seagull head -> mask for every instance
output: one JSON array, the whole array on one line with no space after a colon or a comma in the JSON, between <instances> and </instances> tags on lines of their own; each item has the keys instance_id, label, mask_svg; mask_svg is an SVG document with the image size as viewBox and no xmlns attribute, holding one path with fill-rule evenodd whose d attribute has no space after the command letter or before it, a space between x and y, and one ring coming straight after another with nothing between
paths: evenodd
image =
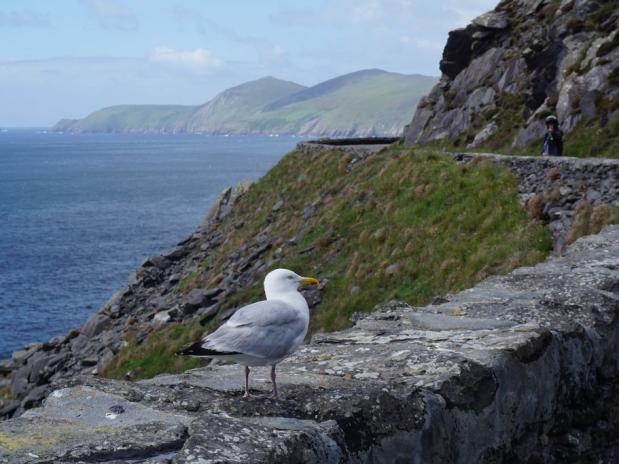
<instances>
[{"instance_id":1,"label":"seagull head","mask_svg":"<svg viewBox=\"0 0 619 464\"><path fill-rule=\"evenodd\" d=\"M300 286L305 285L315 285L319 283L317 279L310 277L304 277L300 276L294 272L286 269L277 269L268 273L264 281L264 288L268 299L270 295L276 295L293 291L297 291Z\"/></svg>"}]
</instances>

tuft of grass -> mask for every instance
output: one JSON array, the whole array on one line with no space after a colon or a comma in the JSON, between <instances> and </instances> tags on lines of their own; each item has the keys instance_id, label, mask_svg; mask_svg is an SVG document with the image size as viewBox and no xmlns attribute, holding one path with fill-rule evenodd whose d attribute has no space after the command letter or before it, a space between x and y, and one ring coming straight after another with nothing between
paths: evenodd
<instances>
[{"instance_id":1,"label":"tuft of grass","mask_svg":"<svg viewBox=\"0 0 619 464\"><path fill-rule=\"evenodd\" d=\"M181 291L186 289L190 287L192 283L198 275L198 271L192 271L181 279L178 283L176 288ZM205 262L207 263L202 263L199 265L203 268L207 268L209 263Z\"/></svg>"},{"instance_id":2,"label":"tuft of grass","mask_svg":"<svg viewBox=\"0 0 619 464\"><path fill-rule=\"evenodd\" d=\"M619 34L615 34L613 38L609 41L601 45L596 54L597 57L601 57L606 55L615 49L619 46Z\"/></svg>"},{"instance_id":3,"label":"tuft of grass","mask_svg":"<svg viewBox=\"0 0 619 464\"><path fill-rule=\"evenodd\" d=\"M241 198L231 213L218 227L225 241L209 255L209 268L201 267L177 287L177 292L184 293L195 287L208 287L229 263L228 256L245 246L259 243L261 234L269 236L274 246L260 257L269 265L267 270L282 267L316 277L325 283L321 304L312 312L310 332L331 331L348 327L354 312L369 312L377 305L397 298L414 305L427 304L434 296L458 291L471 286L490 275L506 273L518 266L531 265L545 258L553 245L547 228L530 219L517 200L517 180L507 169L490 163L457 164L450 158L431 150L409 149L396 146L347 169L353 155L336 151L311 153L293 152L287 155ZM197 321L155 331L139 346L132 344L120 353L105 370L104 375L118 377L132 369L137 379L165 372L176 372L191 366L170 355L204 330ZM225 300L222 311L264 298L261 275ZM285 202L276 213L271 210L280 195ZM304 220L303 213L309 206L314 208L313 214ZM234 228L241 221L245 222L243 228ZM206 330L215 329L214 321ZM241 251L241 258L251 251Z\"/></svg>"},{"instance_id":4,"label":"tuft of grass","mask_svg":"<svg viewBox=\"0 0 619 464\"><path fill-rule=\"evenodd\" d=\"M564 136L564 153L569 156L590 157L598 157L619 158L619 119L617 117L610 121L602 128L598 125L597 120L582 121L569 133ZM599 103L602 107L614 103L602 99Z\"/></svg>"},{"instance_id":5,"label":"tuft of grass","mask_svg":"<svg viewBox=\"0 0 619 464\"><path fill-rule=\"evenodd\" d=\"M120 350L102 372L101 375L108 378L137 380L150 378L162 372L177 373L200 366L199 359L175 355L179 350L190 343L199 339L202 331L199 324L190 322L179 324L173 324L154 331L139 345L133 337L129 336L128 345Z\"/></svg>"},{"instance_id":6,"label":"tuft of grass","mask_svg":"<svg viewBox=\"0 0 619 464\"><path fill-rule=\"evenodd\" d=\"M582 203L576 210L571 228L566 237L566 241L568 244L572 243L582 236L599 233L606 224L619 224L619 207L612 205L602 205L594 207L589 203Z\"/></svg>"}]
</instances>

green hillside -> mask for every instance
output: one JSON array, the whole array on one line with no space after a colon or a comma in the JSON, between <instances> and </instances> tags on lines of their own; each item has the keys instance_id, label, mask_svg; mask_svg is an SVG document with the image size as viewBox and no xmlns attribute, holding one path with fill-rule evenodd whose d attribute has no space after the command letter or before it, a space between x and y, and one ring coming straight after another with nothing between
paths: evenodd
<instances>
[{"instance_id":1,"label":"green hillside","mask_svg":"<svg viewBox=\"0 0 619 464\"><path fill-rule=\"evenodd\" d=\"M415 305L427 304L434 296L451 293L471 286L489 275L507 273L516 267L536 263L545 257L553 244L546 225L530 220L518 201L517 181L507 169L491 164L459 165L449 158L432 153L395 147L357 164L351 171L348 166L353 156L340 152L305 153L297 151L288 154L241 198L227 217L211 231L211 235L225 238L193 271L185 275L171 292L180 302L192 288L216 288L233 255L241 262L252 252L254 245L268 241L274 244L261 257L270 269L282 267L317 277L326 284L320 305L312 311L311 330L336 330L348 326L353 312L369 312L377 305L396 298ZM174 356L175 351L205 330L213 330L220 321L214 317L204 329L198 319L154 330L143 343L130 339L128 347L120 351L107 367L103 375L121 378L130 370L137 379L168 371L178 371L198 365L196 360ZM262 281L258 280L242 285L237 292L227 296L222 311L263 297ZM276 212L272 209L280 197L283 202Z\"/></svg>"},{"instance_id":2,"label":"green hillside","mask_svg":"<svg viewBox=\"0 0 619 464\"><path fill-rule=\"evenodd\" d=\"M84 132L179 132L184 126L186 121L196 110L196 106L166 105L120 105L102 109L90 114L85 119L73 120L63 119L54 126L54 130L61 131Z\"/></svg>"},{"instance_id":3,"label":"green hillside","mask_svg":"<svg viewBox=\"0 0 619 464\"><path fill-rule=\"evenodd\" d=\"M406 75L375 70L349 74L344 78L337 78L332 81L344 80L340 85L327 85L331 80L295 95L302 97L309 93L308 98L299 98L278 106L273 109L268 108L260 115L260 122L272 121L275 127L279 126L281 132L306 134L353 135L361 135L398 134L408 121L407 115L412 115L418 101L429 92L436 82L435 78L418 75Z\"/></svg>"},{"instance_id":4,"label":"green hillside","mask_svg":"<svg viewBox=\"0 0 619 464\"><path fill-rule=\"evenodd\" d=\"M305 89L305 87L295 83L281 80L271 77L267 77L242 84L222 92L210 101L198 108L187 122L186 131L191 132L221 133L240 132L251 132L251 121L257 119L263 107L272 102Z\"/></svg>"},{"instance_id":5,"label":"green hillside","mask_svg":"<svg viewBox=\"0 0 619 464\"><path fill-rule=\"evenodd\" d=\"M377 70L365 70L337 77L308 88L295 83L268 77L245 83L222 92L202 106L130 105L110 107L95 112L81 120L61 120L53 130L76 132L179 132L224 134L235 133L240 134L263 133L298 134L321 136L328 135L397 135L410 119L420 98L429 92L437 78L418 75L407 75Z\"/></svg>"}]
</instances>

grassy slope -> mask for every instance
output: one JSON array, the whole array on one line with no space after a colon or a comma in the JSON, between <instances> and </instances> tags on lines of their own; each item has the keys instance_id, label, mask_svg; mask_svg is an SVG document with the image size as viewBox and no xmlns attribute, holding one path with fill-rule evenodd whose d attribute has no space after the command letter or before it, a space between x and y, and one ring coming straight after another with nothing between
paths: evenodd
<instances>
[{"instance_id":1,"label":"grassy slope","mask_svg":"<svg viewBox=\"0 0 619 464\"><path fill-rule=\"evenodd\" d=\"M156 131L163 130L172 131L186 120L196 110L196 106L166 105L121 105L101 109L80 120L63 120L55 126L55 130L71 130L83 132L127 132Z\"/></svg>"},{"instance_id":2,"label":"grassy slope","mask_svg":"<svg viewBox=\"0 0 619 464\"><path fill-rule=\"evenodd\" d=\"M228 255L244 243L252 243L261 232L278 238L267 259L281 246L285 256L270 267L286 267L327 281L321 305L312 313L311 330L335 330L348 326L351 313L371 311L375 305L397 298L415 305L427 304L434 296L464 289L492 274L505 273L518 266L533 264L545 257L551 246L550 235L543 225L532 223L518 203L516 181L506 169L487 164L460 166L444 157L431 153L395 148L360 163L348 174L346 168L350 156L339 152L325 152L308 155L292 151L249 190L220 227L227 240L211 254L202 270L181 282L177 291L182 294L194 287L209 287L217 284L218 275ZM103 374L120 378L131 368L139 379L165 371L179 371L196 365L195 361L176 358L171 354L190 338L197 337L199 325L189 323L155 332L137 350L132 346L120 352ZM225 302L230 307L262 298L262 285L258 280ZM305 223L302 218L304 208L318 203L315 214ZM270 209L281 193L285 205L273 216ZM394 275L389 275L387 269L392 263L400 266ZM293 236L297 239L296 245L285 245ZM207 329L215 329L214 321Z\"/></svg>"},{"instance_id":3,"label":"grassy slope","mask_svg":"<svg viewBox=\"0 0 619 464\"><path fill-rule=\"evenodd\" d=\"M282 132L300 132L306 122L318 119L317 127L345 132L355 129L374 128L384 131L394 128L402 128L411 118L418 100L428 92L436 82L435 78L423 76L398 74L382 72L363 75L339 87L314 96L307 100L290 103L271 111L265 111L258 115L257 126L270 122Z\"/></svg>"},{"instance_id":4,"label":"grassy slope","mask_svg":"<svg viewBox=\"0 0 619 464\"><path fill-rule=\"evenodd\" d=\"M599 125L599 118L582 121L568 133L564 135L564 152L565 156L586 157L596 157L619 158L619 117L615 116L602 129ZM535 141L520 149L515 149L510 145L520 127L518 123L518 116L522 110L520 98L511 96L503 99L499 106L499 130L489 141L474 151L490 151L520 155L540 155L542 140ZM599 102L601 109L615 111L619 105L619 98L616 97L611 101L602 97ZM539 117L546 117L545 113Z\"/></svg>"},{"instance_id":5,"label":"grassy slope","mask_svg":"<svg viewBox=\"0 0 619 464\"><path fill-rule=\"evenodd\" d=\"M188 123L188 130L192 131L213 132L247 132L249 123L259 114L263 107L269 103L300 91L306 88L298 84L269 77L242 84L227 90L217 95L214 99L199 107Z\"/></svg>"},{"instance_id":6,"label":"grassy slope","mask_svg":"<svg viewBox=\"0 0 619 464\"><path fill-rule=\"evenodd\" d=\"M522 148L512 148L512 143L521 126L521 115L523 111L523 100L521 95L504 95L497 103L498 110L496 111L498 130L487 142L477 148L467 148L467 144L472 141L476 133L488 123L495 112L489 113L487 119L476 124L471 129L456 140L435 141L422 145L423 147L450 151L464 151L502 153L512 155L540 155L542 146L542 140L534 141ZM616 116L606 124L604 128L600 128L598 118L580 121L569 133L564 134L564 155L576 157L596 157L619 158L619 116ZM619 108L619 96L612 99L601 97L599 102L601 108L611 113ZM547 113L541 113L540 118L546 117ZM619 70L615 74L619 75ZM619 77L614 78L619 81Z\"/></svg>"}]
</instances>

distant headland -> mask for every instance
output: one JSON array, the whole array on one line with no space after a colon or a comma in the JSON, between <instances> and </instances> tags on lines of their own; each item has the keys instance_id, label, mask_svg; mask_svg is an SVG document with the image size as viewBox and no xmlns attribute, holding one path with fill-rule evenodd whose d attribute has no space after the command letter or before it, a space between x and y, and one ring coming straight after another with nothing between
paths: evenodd
<instances>
[{"instance_id":1,"label":"distant headland","mask_svg":"<svg viewBox=\"0 0 619 464\"><path fill-rule=\"evenodd\" d=\"M289 134L319 136L345 136L400 135L403 127L410 119L421 97L427 94L436 83L439 78L420 75L407 75L375 69L369 69L342 75L309 87L271 77L265 77L236 86L222 92L206 103L196 106L166 105L124 105L107 107L94 112L82 119L63 119L54 126L53 130L66 132L131 133L197 133L220 134Z\"/></svg>"}]
</instances>

